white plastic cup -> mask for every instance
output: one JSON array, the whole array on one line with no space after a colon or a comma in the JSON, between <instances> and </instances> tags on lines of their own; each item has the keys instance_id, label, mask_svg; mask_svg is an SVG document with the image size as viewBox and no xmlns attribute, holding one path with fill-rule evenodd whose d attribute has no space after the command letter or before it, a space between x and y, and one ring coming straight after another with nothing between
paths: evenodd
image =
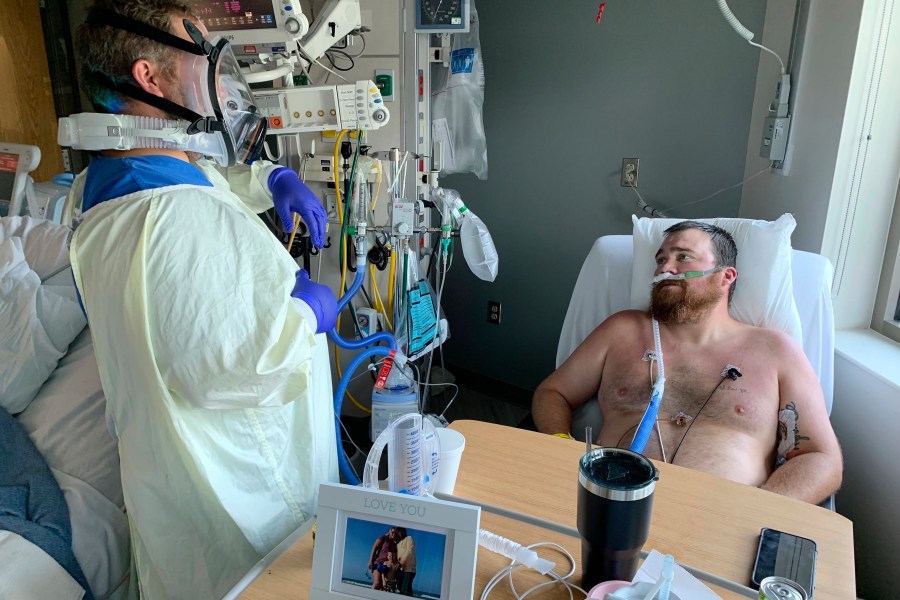
<instances>
[{"instance_id":1,"label":"white plastic cup","mask_svg":"<svg viewBox=\"0 0 900 600\"><path fill-rule=\"evenodd\" d=\"M457 431L447 428L438 428L437 432L441 448L440 458L435 491L447 494L452 494L455 487L462 453L465 447L465 437Z\"/></svg>"}]
</instances>

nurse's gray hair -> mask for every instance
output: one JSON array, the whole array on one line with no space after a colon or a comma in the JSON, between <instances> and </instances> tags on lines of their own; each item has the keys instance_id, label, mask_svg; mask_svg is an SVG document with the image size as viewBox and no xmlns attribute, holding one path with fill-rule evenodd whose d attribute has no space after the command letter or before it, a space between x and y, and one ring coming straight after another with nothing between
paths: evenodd
<instances>
[{"instance_id":1,"label":"nurse's gray hair","mask_svg":"<svg viewBox=\"0 0 900 600\"><path fill-rule=\"evenodd\" d=\"M146 59L160 65L164 76L171 81L175 78L177 61L182 51L145 37L107 25L92 23L83 23L78 30L77 48L81 63L81 81L83 89L96 111L115 114L127 111L133 100L108 88L103 81L108 80L118 83L135 83L131 73L132 66L138 59ZM172 29L171 17L196 19L189 2L185 0L94 0L88 9L88 16L93 11L111 11L169 33L176 34Z\"/></svg>"},{"instance_id":2,"label":"nurse's gray hair","mask_svg":"<svg viewBox=\"0 0 900 600\"><path fill-rule=\"evenodd\" d=\"M722 267L736 267L737 247L732 235L723 228L707 223L690 220L685 220L671 226L664 231L665 236L678 232L693 229L699 230L709 235L716 265ZM735 289L736 279L729 288L728 300L730 305Z\"/></svg>"}]
</instances>

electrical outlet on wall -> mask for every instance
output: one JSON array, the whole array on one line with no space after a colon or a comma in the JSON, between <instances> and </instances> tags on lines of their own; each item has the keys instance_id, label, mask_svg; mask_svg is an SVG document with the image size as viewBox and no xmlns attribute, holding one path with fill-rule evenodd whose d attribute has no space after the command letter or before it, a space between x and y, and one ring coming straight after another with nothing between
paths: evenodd
<instances>
[{"instance_id":1,"label":"electrical outlet on wall","mask_svg":"<svg viewBox=\"0 0 900 600\"><path fill-rule=\"evenodd\" d=\"M638 176L639 158L623 158L621 174L621 187L638 187Z\"/></svg>"},{"instance_id":2,"label":"electrical outlet on wall","mask_svg":"<svg viewBox=\"0 0 900 600\"><path fill-rule=\"evenodd\" d=\"M501 303L498 301L488 301L488 322L492 324L499 325L501 321Z\"/></svg>"}]
</instances>

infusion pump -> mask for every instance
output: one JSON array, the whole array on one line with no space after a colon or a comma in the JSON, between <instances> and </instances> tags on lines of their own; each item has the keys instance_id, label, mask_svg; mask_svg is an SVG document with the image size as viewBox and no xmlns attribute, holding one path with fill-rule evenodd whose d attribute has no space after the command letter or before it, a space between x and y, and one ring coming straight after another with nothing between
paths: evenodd
<instances>
[{"instance_id":1,"label":"infusion pump","mask_svg":"<svg viewBox=\"0 0 900 600\"><path fill-rule=\"evenodd\" d=\"M330 86L303 86L270 90L255 90L254 94L260 113L268 118L268 134L272 135L330 130L352 129L371 130L379 129L388 123L390 116L378 87L372 81L365 80L350 84Z\"/></svg>"}]
</instances>

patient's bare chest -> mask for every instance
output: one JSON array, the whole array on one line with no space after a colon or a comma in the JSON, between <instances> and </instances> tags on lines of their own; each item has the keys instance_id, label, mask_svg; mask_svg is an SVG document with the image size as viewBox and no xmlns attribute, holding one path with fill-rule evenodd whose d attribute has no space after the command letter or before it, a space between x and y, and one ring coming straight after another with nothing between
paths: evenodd
<instances>
[{"instance_id":1,"label":"patient's bare chest","mask_svg":"<svg viewBox=\"0 0 900 600\"><path fill-rule=\"evenodd\" d=\"M762 367L760 361L736 351L721 350L683 357L673 353L665 354L666 385L658 417L661 423L683 426L700 417L707 423L736 429L749 434L767 434L775 422L778 406L777 380L774 369ZM644 359L644 351L613 353L604 368L598 395L605 418L643 413L648 404L652 381L658 376L658 366ZM729 366L736 366L742 375L734 379L724 374Z\"/></svg>"}]
</instances>

